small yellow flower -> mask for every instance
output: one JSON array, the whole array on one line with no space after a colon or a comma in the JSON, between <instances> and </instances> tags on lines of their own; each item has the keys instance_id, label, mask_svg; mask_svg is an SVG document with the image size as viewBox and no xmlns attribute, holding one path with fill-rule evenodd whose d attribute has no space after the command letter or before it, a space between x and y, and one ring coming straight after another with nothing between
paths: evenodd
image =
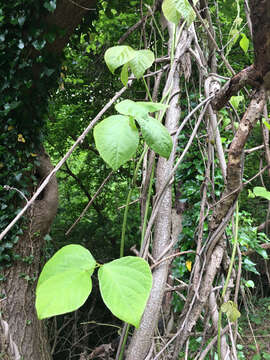
<instances>
[{"instance_id":1,"label":"small yellow flower","mask_svg":"<svg viewBox=\"0 0 270 360\"><path fill-rule=\"evenodd\" d=\"M186 262L186 268L187 268L189 272L191 272L192 266L192 261L188 260Z\"/></svg>"},{"instance_id":2,"label":"small yellow flower","mask_svg":"<svg viewBox=\"0 0 270 360\"><path fill-rule=\"evenodd\" d=\"M30 153L30 154L32 157L36 157L38 155L34 153Z\"/></svg>"},{"instance_id":3,"label":"small yellow flower","mask_svg":"<svg viewBox=\"0 0 270 360\"><path fill-rule=\"evenodd\" d=\"M13 129L14 127L10 125L10 127L9 125L7 130L9 131Z\"/></svg>"},{"instance_id":4,"label":"small yellow flower","mask_svg":"<svg viewBox=\"0 0 270 360\"><path fill-rule=\"evenodd\" d=\"M22 134L18 134L18 142L26 143L25 142L25 140Z\"/></svg>"}]
</instances>

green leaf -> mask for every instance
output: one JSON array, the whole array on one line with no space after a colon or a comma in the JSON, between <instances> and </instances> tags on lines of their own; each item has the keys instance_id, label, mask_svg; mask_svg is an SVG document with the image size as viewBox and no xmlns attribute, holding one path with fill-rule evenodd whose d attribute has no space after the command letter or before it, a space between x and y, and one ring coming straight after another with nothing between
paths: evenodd
<instances>
[{"instance_id":1,"label":"green leaf","mask_svg":"<svg viewBox=\"0 0 270 360\"><path fill-rule=\"evenodd\" d=\"M269 131L270 129L270 124L264 119L263 118L263 123L268 129Z\"/></svg>"},{"instance_id":2,"label":"green leaf","mask_svg":"<svg viewBox=\"0 0 270 360\"><path fill-rule=\"evenodd\" d=\"M44 40L41 39L40 40L36 40L32 42L32 46L33 45L35 49L39 51L43 49L46 44L46 40L42 39Z\"/></svg>"},{"instance_id":3,"label":"green leaf","mask_svg":"<svg viewBox=\"0 0 270 360\"><path fill-rule=\"evenodd\" d=\"M245 53L246 54L248 50L249 46L249 40L243 32L242 35L241 33L242 38L239 43L240 46Z\"/></svg>"},{"instance_id":4,"label":"green leaf","mask_svg":"<svg viewBox=\"0 0 270 360\"><path fill-rule=\"evenodd\" d=\"M56 0L52 0L50 1L46 1L43 6L49 11L52 12L56 9Z\"/></svg>"},{"instance_id":5,"label":"green leaf","mask_svg":"<svg viewBox=\"0 0 270 360\"><path fill-rule=\"evenodd\" d=\"M131 60L129 62L130 67L136 78L138 79L143 76L144 72L149 68L151 67L155 59L155 57L152 51L148 50L137 50L136 53L135 57Z\"/></svg>"},{"instance_id":6,"label":"green leaf","mask_svg":"<svg viewBox=\"0 0 270 360\"><path fill-rule=\"evenodd\" d=\"M244 96L232 96L230 100L231 103L235 109L238 109L240 102L244 100Z\"/></svg>"},{"instance_id":7,"label":"green leaf","mask_svg":"<svg viewBox=\"0 0 270 360\"><path fill-rule=\"evenodd\" d=\"M145 102L137 102L137 106L138 105L146 110L148 111L146 112L154 112L162 110L166 110L169 106L161 103Z\"/></svg>"},{"instance_id":8,"label":"green leaf","mask_svg":"<svg viewBox=\"0 0 270 360\"><path fill-rule=\"evenodd\" d=\"M181 18L186 21L188 26L190 26L193 21L195 20L196 16L195 12L194 11L188 1L189 0L165 0L162 5L162 9L165 17L166 17L168 21L172 22L177 25L178 25L179 22Z\"/></svg>"},{"instance_id":9,"label":"green leaf","mask_svg":"<svg viewBox=\"0 0 270 360\"><path fill-rule=\"evenodd\" d=\"M141 258L137 257L128 256L113 261L104 265L99 269L98 274L101 294L104 302L113 314L120 319L133 325L138 328L152 285L152 276L150 268L147 262Z\"/></svg>"},{"instance_id":10,"label":"green leaf","mask_svg":"<svg viewBox=\"0 0 270 360\"><path fill-rule=\"evenodd\" d=\"M126 86L128 82L128 62L126 65L125 63L122 69L120 77L121 81L122 82L124 86Z\"/></svg>"},{"instance_id":11,"label":"green leaf","mask_svg":"<svg viewBox=\"0 0 270 360\"><path fill-rule=\"evenodd\" d=\"M157 153L165 158L169 158L172 148L172 140L170 135L166 128L156 119L149 116L145 117L136 119L140 126L142 132L142 136L143 136L148 146Z\"/></svg>"},{"instance_id":12,"label":"green leaf","mask_svg":"<svg viewBox=\"0 0 270 360\"><path fill-rule=\"evenodd\" d=\"M221 309L222 312L226 313L227 317L228 317L229 321L234 322L241 316L240 312L238 311L237 304L236 305L233 301L229 301L227 302L222 304Z\"/></svg>"},{"instance_id":13,"label":"green leaf","mask_svg":"<svg viewBox=\"0 0 270 360\"><path fill-rule=\"evenodd\" d=\"M80 245L68 245L59 250L45 265L40 275L36 290L36 308L39 319L42 319L76 310L85 302L91 291L92 285L91 276L94 270L96 263L90 252Z\"/></svg>"},{"instance_id":14,"label":"green leaf","mask_svg":"<svg viewBox=\"0 0 270 360\"><path fill-rule=\"evenodd\" d=\"M109 69L112 73L119 67L127 63L131 60L136 56L136 51L134 50L129 46L124 46L120 45L122 46L117 46L109 48L105 53L104 58L107 65Z\"/></svg>"},{"instance_id":15,"label":"green leaf","mask_svg":"<svg viewBox=\"0 0 270 360\"><path fill-rule=\"evenodd\" d=\"M248 190L248 198L255 198L255 194L249 189Z\"/></svg>"},{"instance_id":16,"label":"green leaf","mask_svg":"<svg viewBox=\"0 0 270 360\"><path fill-rule=\"evenodd\" d=\"M270 192L268 191L263 187L254 187L253 192L256 195L254 196L259 196L264 198L268 200L270 200Z\"/></svg>"},{"instance_id":17,"label":"green leaf","mask_svg":"<svg viewBox=\"0 0 270 360\"><path fill-rule=\"evenodd\" d=\"M137 129L134 123L129 117L120 115L115 115L107 118L94 127L94 135L95 143L100 155L107 164L115 170L116 170L123 164L127 161L130 160L135 153L139 142L139 134Z\"/></svg>"},{"instance_id":18,"label":"green leaf","mask_svg":"<svg viewBox=\"0 0 270 360\"><path fill-rule=\"evenodd\" d=\"M266 250L262 248L258 247L256 248L256 252L260 255L266 260L268 260L268 255Z\"/></svg>"},{"instance_id":19,"label":"green leaf","mask_svg":"<svg viewBox=\"0 0 270 360\"><path fill-rule=\"evenodd\" d=\"M154 112L166 109L169 106L160 103L146 102L135 102L131 100L127 99L115 105L115 109L121 114L135 117L135 119L146 116L149 112Z\"/></svg>"},{"instance_id":20,"label":"green leaf","mask_svg":"<svg viewBox=\"0 0 270 360\"><path fill-rule=\"evenodd\" d=\"M254 288L255 286L253 281L251 280L249 280L245 282L245 286L249 288Z\"/></svg>"}]
</instances>

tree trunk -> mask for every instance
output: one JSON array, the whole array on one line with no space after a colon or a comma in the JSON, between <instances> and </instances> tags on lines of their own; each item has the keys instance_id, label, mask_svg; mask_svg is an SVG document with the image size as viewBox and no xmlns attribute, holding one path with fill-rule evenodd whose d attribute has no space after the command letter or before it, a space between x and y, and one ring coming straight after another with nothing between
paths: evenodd
<instances>
[{"instance_id":1,"label":"tree trunk","mask_svg":"<svg viewBox=\"0 0 270 360\"><path fill-rule=\"evenodd\" d=\"M57 212L58 199L57 182L55 176L45 189L41 199L36 201L32 208L31 207L25 220L25 230L14 249L14 253L18 254L18 259L8 268L4 270L5 280L1 291L4 295L4 299L0 303L1 314L0 323L2 330L0 334L0 352L4 360L32 360L36 359L45 360L50 360L51 356L46 334L45 324L38 320L35 311L35 292L36 282L39 272L41 266L40 262L44 241L44 237L49 231L52 222ZM38 169L38 176L42 180L53 168L47 155L44 153L39 156L40 165Z\"/></svg>"}]
</instances>

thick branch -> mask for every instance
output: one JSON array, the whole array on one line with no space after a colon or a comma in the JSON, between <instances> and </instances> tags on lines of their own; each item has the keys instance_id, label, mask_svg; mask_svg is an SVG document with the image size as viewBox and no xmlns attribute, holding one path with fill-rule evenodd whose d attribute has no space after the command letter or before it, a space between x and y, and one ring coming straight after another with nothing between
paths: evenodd
<instances>
[{"instance_id":1,"label":"thick branch","mask_svg":"<svg viewBox=\"0 0 270 360\"><path fill-rule=\"evenodd\" d=\"M47 46L48 50L56 54L60 54L67 43L69 38L74 31L77 26L81 23L82 19L86 14L90 14L90 12L95 11L96 0L75 0L77 1L58 0L56 10L51 14L47 17L46 22L49 27L56 27L59 29L64 30L64 36L57 37L55 41Z\"/></svg>"},{"instance_id":2,"label":"thick branch","mask_svg":"<svg viewBox=\"0 0 270 360\"><path fill-rule=\"evenodd\" d=\"M241 188L242 180L242 156L245 144L250 133L260 116L265 103L265 93L264 89L260 89L255 94L249 105L249 106L240 123L237 131L233 139L229 150L227 172L227 185L222 196L223 200L216 206L210 224L211 231L214 231L222 221L238 196ZM232 194L229 197L228 194Z\"/></svg>"},{"instance_id":3,"label":"thick branch","mask_svg":"<svg viewBox=\"0 0 270 360\"><path fill-rule=\"evenodd\" d=\"M255 69L253 65L251 65L238 73L229 80L221 89L216 95L212 102L212 106L214 110L220 110L229 101L231 97L237 94L237 92L247 85L251 85L253 87L258 88L263 81L261 76L259 72Z\"/></svg>"}]
</instances>

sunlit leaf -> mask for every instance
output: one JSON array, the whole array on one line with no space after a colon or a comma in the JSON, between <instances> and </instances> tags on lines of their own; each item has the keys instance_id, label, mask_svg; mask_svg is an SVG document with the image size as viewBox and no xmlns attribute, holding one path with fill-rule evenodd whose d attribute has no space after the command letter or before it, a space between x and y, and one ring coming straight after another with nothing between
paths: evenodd
<instances>
[{"instance_id":1,"label":"sunlit leaf","mask_svg":"<svg viewBox=\"0 0 270 360\"><path fill-rule=\"evenodd\" d=\"M120 45L122 46L117 46L109 48L105 53L104 58L107 65L109 69L112 73L119 67L127 63L131 60L136 56L136 51L134 50L129 46L128 46Z\"/></svg>"},{"instance_id":2,"label":"sunlit leaf","mask_svg":"<svg viewBox=\"0 0 270 360\"><path fill-rule=\"evenodd\" d=\"M190 4L188 0L164 0L162 4L162 8L164 15L167 19L168 21L172 22L177 25L179 23L180 19L182 19L186 21L188 26L190 26L193 21L195 20L196 16L196 15ZM195 4L198 1L194 1Z\"/></svg>"},{"instance_id":3,"label":"sunlit leaf","mask_svg":"<svg viewBox=\"0 0 270 360\"><path fill-rule=\"evenodd\" d=\"M137 129L134 123L129 117L121 115L115 115L107 118L99 123L94 129L94 135L95 143L100 155L107 164L115 170L116 170L123 164L127 161L130 160L135 153L139 142L139 134Z\"/></svg>"},{"instance_id":4,"label":"sunlit leaf","mask_svg":"<svg viewBox=\"0 0 270 360\"><path fill-rule=\"evenodd\" d=\"M115 105L115 109L121 114L135 117L135 119L146 116L149 112L154 112L162 110L164 110L169 106L160 103L146 102L135 102L131 100L127 99L126 99Z\"/></svg>"},{"instance_id":5,"label":"sunlit leaf","mask_svg":"<svg viewBox=\"0 0 270 360\"><path fill-rule=\"evenodd\" d=\"M120 319L133 325L138 328L152 285L152 276L150 268L147 262L141 258L137 257L127 256L113 261L100 267L98 274L101 294L104 302L111 312Z\"/></svg>"},{"instance_id":6,"label":"sunlit leaf","mask_svg":"<svg viewBox=\"0 0 270 360\"><path fill-rule=\"evenodd\" d=\"M249 40L243 32L241 35L242 37L239 43L240 46L245 53L247 53L249 46Z\"/></svg>"},{"instance_id":7,"label":"sunlit leaf","mask_svg":"<svg viewBox=\"0 0 270 360\"><path fill-rule=\"evenodd\" d=\"M241 316L241 314L238 310L237 303L236 305L233 301L229 301L227 302L222 304L221 309L222 312L226 313L227 317L228 317L229 321L234 322Z\"/></svg>"},{"instance_id":8,"label":"sunlit leaf","mask_svg":"<svg viewBox=\"0 0 270 360\"><path fill-rule=\"evenodd\" d=\"M254 192L255 196L259 196L264 198L268 200L270 200L270 192L268 191L263 187L254 187L253 190L253 194Z\"/></svg>"},{"instance_id":9,"label":"sunlit leaf","mask_svg":"<svg viewBox=\"0 0 270 360\"><path fill-rule=\"evenodd\" d=\"M268 129L269 131L270 129L270 124L264 119L263 118L263 123Z\"/></svg>"},{"instance_id":10,"label":"sunlit leaf","mask_svg":"<svg viewBox=\"0 0 270 360\"><path fill-rule=\"evenodd\" d=\"M235 109L238 109L240 102L242 102L244 100L244 96L232 96L230 100L231 103Z\"/></svg>"},{"instance_id":11,"label":"sunlit leaf","mask_svg":"<svg viewBox=\"0 0 270 360\"><path fill-rule=\"evenodd\" d=\"M42 319L76 310L85 302L91 291L92 285L91 276L94 270L96 263L90 252L80 245L67 245L59 250L45 265L40 275L36 290L36 308L39 319Z\"/></svg>"},{"instance_id":12,"label":"sunlit leaf","mask_svg":"<svg viewBox=\"0 0 270 360\"><path fill-rule=\"evenodd\" d=\"M249 280L245 282L245 286L249 288L254 288L255 286L253 281L251 280Z\"/></svg>"}]
</instances>

